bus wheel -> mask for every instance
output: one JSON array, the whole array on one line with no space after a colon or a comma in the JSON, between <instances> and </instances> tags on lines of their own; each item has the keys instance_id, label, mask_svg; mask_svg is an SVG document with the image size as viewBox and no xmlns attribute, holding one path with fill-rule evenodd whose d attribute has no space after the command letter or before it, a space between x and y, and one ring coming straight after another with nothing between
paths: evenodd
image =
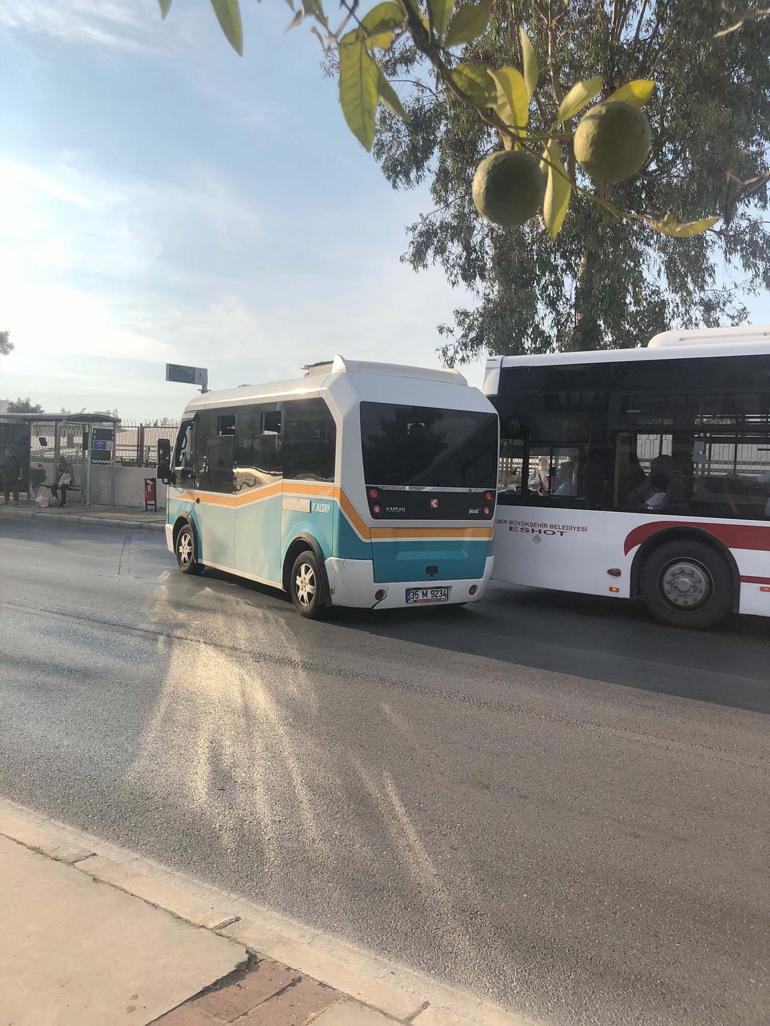
<instances>
[{"instance_id":1,"label":"bus wheel","mask_svg":"<svg viewBox=\"0 0 770 1026\"><path fill-rule=\"evenodd\" d=\"M312 618L319 618L324 615L325 609L322 598L321 576L315 554L308 549L301 552L297 557L293 565L290 577L290 591L292 602L297 610L303 617Z\"/></svg>"},{"instance_id":2,"label":"bus wheel","mask_svg":"<svg viewBox=\"0 0 770 1026\"><path fill-rule=\"evenodd\" d=\"M703 629L718 625L731 614L733 586L732 574L726 560L710 546L698 541L681 540L666 543L655 549L642 566L640 583L642 596L651 614L660 621L671 626Z\"/></svg>"},{"instance_id":3,"label":"bus wheel","mask_svg":"<svg viewBox=\"0 0 770 1026\"><path fill-rule=\"evenodd\" d=\"M190 524L185 524L178 531L175 544L175 552L179 568L184 574L200 574L205 567L195 559L195 540L193 528Z\"/></svg>"}]
</instances>

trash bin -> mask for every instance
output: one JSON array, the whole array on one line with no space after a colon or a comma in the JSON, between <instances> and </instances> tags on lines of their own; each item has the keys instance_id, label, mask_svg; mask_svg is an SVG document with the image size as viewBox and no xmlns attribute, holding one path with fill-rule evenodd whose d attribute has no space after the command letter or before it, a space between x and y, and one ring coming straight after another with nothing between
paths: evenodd
<instances>
[{"instance_id":1,"label":"trash bin","mask_svg":"<svg viewBox=\"0 0 770 1026\"><path fill-rule=\"evenodd\" d=\"M151 504L153 511L157 512L157 479L154 477L144 478L144 493L145 511L148 511Z\"/></svg>"}]
</instances>

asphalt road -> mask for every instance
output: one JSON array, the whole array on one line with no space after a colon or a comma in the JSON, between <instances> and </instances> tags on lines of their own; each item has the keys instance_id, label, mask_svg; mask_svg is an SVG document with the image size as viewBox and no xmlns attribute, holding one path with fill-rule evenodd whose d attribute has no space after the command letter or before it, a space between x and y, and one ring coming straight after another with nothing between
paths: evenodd
<instances>
[{"instance_id":1,"label":"asphalt road","mask_svg":"<svg viewBox=\"0 0 770 1026\"><path fill-rule=\"evenodd\" d=\"M345 612L328 623L304 622L277 593L215 573L189 579L178 574L159 534L5 519L0 522L0 792L40 810L553 1023L564 1024L758 1024L770 1021L770 946L769 799L770 623L746 618L722 632L700 635L660 628L630 604L500 588L476 608L386 614Z\"/></svg>"}]
</instances>

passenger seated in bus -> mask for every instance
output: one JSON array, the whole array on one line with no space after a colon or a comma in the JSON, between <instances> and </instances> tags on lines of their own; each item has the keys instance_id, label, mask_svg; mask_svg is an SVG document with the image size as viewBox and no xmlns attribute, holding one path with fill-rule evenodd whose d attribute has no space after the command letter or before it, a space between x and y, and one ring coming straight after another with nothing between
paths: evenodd
<instances>
[{"instance_id":1,"label":"passenger seated in bus","mask_svg":"<svg viewBox=\"0 0 770 1026\"><path fill-rule=\"evenodd\" d=\"M669 498L670 480L668 475L661 472L651 474L650 481L651 492L644 501L643 509L647 510L656 511L662 509L667 505Z\"/></svg>"},{"instance_id":2,"label":"passenger seated in bus","mask_svg":"<svg viewBox=\"0 0 770 1026\"><path fill-rule=\"evenodd\" d=\"M546 496L551 494L552 469L546 456L539 457L533 474L530 478L528 485L530 492L539 495Z\"/></svg>"},{"instance_id":3,"label":"passenger seated in bus","mask_svg":"<svg viewBox=\"0 0 770 1026\"><path fill-rule=\"evenodd\" d=\"M756 476L756 480L762 492L768 496L764 510L764 518L770 518L770 471L766 471Z\"/></svg>"},{"instance_id":4,"label":"passenger seated in bus","mask_svg":"<svg viewBox=\"0 0 770 1026\"><path fill-rule=\"evenodd\" d=\"M577 473L577 464L573 461L566 461L559 467L556 480L555 496L575 496L577 493L577 486L576 481Z\"/></svg>"},{"instance_id":5,"label":"passenger seated in bus","mask_svg":"<svg viewBox=\"0 0 770 1026\"><path fill-rule=\"evenodd\" d=\"M651 461L649 474L629 493L626 508L633 510L637 510L647 504L647 499L660 489L654 484L655 475L664 475L669 482L674 469L673 461L670 456L663 454L656 457Z\"/></svg>"}]
</instances>

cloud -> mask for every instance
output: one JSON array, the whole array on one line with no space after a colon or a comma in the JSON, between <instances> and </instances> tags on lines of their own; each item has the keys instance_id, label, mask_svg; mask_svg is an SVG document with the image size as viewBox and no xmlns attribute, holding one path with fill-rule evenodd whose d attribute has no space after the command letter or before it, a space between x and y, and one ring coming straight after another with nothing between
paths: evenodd
<instances>
[{"instance_id":1,"label":"cloud","mask_svg":"<svg viewBox=\"0 0 770 1026\"><path fill-rule=\"evenodd\" d=\"M93 45L137 52L155 52L147 37L148 22L152 16L159 17L157 5L144 0L138 3L121 2L117 0L102 0L97 4L89 0L37 0L31 3L27 0L1 0L0 5L0 25L10 29L46 35L66 42Z\"/></svg>"}]
</instances>

